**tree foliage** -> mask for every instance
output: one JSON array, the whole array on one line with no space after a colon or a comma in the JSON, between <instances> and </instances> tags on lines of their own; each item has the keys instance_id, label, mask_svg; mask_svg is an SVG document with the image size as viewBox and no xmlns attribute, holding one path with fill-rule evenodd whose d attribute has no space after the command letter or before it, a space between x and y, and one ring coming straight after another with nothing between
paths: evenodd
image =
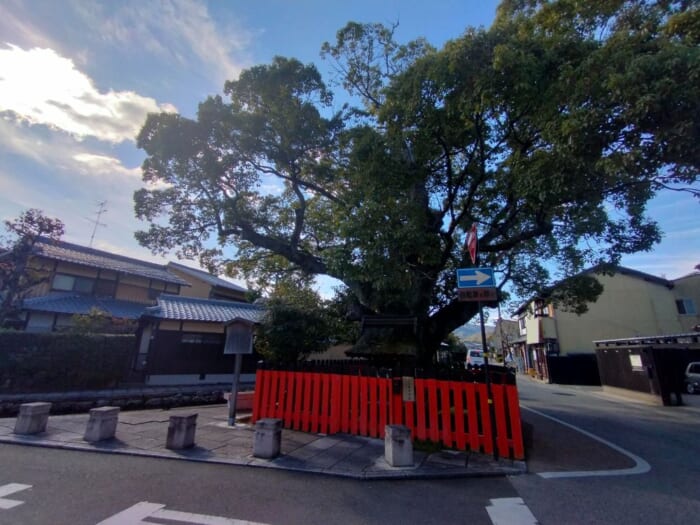
<instances>
[{"instance_id":1,"label":"tree foliage","mask_svg":"<svg viewBox=\"0 0 700 525\"><path fill-rule=\"evenodd\" d=\"M474 316L478 306L455 299L455 268L471 266L463 242L472 223L478 224L480 265L495 267L502 286L523 297L591 265L617 263L622 255L650 249L661 238L657 225L645 212L646 203L660 190L694 191L700 164L700 60L698 7L691 2L616 0L584 3L572 0L504 0L490 29L470 29L437 51L421 39L401 45L394 41L392 29L376 24L350 23L338 32L335 44L324 43L323 54L334 63L339 82L361 105L331 113L331 95L314 66L278 56L271 64L253 67L225 85L226 101L217 95L202 102L196 120L170 114L150 115L137 140L148 156L143 167L145 181L159 184L135 193L136 215L151 222L150 230L137 233L139 241L157 252L176 248L186 255L202 254L263 283L276 274L328 275L343 281L361 313L416 316L419 352L432 353L448 333ZM600 291L583 277L568 280L555 298L578 310Z\"/></svg>"},{"instance_id":2,"label":"tree foliage","mask_svg":"<svg viewBox=\"0 0 700 525\"><path fill-rule=\"evenodd\" d=\"M255 345L256 351L269 362L280 364L295 363L314 353L322 352L328 347L331 333L327 315L322 306L320 296L311 288L308 280L288 279L277 284L270 297L265 301L266 313L257 331Z\"/></svg>"},{"instance_id":3,"label":"tree foliage","mask_svg":"<svg viewBox=\"0 0 700 525\"><path fill-rule=\"evenodd\" d=\"M46 238L57 241L64 233L64 224L58 219L46 217L40 209L29 209L13 220L4 221L5 229L7 233L0 241L0 327L15 321L21 306L22 301L31 288L42 282L45 277L43 273L38 272L29 265L34 246L39 238Z\"/></svg>"}]
</instances>

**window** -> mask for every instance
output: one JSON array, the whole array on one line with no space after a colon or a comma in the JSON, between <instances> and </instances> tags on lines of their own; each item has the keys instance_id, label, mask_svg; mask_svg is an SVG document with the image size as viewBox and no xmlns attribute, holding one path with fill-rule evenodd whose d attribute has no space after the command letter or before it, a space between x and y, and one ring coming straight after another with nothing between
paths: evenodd
<instances>
[{"instance_id":1,"label":"window","mask_svg":"<svg viewBox=\"0 0 700 525\"><path fill-rule=\"evenodd\" d=\"M95 284L95 280L91 278L67 275L63 274L56 274L53 280L52 287L54 290L65 291L74 291L83 294L91 294Z\"/></svg>"},{"instance_id":2,"label":"window","mask_svg":"<svg viewBox=\"0 0 700 525\"><path fill-rule=\"evenodd\" d=\"M94 294L99 297L107 297L114 298L116 291L116 281L105 280L100 278L95 285L95 290Z\"/></svg>"},{"instance_id":3,"label":"window","mask_svg":"<svg viewBox=\"0 0 700 525\"><path fill-rule=\"evenodd\" d=\"M518 320L519 324L520 332L523 333L525 332L526 328L526 321L525 317L522 317Z\"/></svg>"},{"instance_id":4,"label":"window","mask_svg":"<svg viewBox=\"0 0 700 525\"><path fill-rule=\"evenodd\" d=\"M676 304L677 308L679 314L686 315L695 315L697 312L693 299L680 299L676 300Z\"/></svg>"},{"instance_id":5,"label":"window","mask_svg":"<svg viewBox=\"0 0 700 525\"><path fill-rule=\"evenodd\" d=\"M536 300L534 307L534 313L535 317L549 317L549 310L548 306L544 301L540 300Z\"/></svg>"}]
</instances>

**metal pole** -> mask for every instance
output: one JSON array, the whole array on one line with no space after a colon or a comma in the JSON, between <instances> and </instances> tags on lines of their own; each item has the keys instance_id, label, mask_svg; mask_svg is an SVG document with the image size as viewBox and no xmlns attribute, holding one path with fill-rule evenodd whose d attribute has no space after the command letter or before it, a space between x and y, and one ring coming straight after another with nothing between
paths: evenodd
<instances>
[{"instance_id":1,"label":"metal pole","mask_svg":"<svg viewBox=\"0 0 700 525\"><path fill-rule=\"evenodd\" d=\"M481 300L478 304L481 331L482 345L482 350L484 358L485 380L489 410L489 416L491 431L493 454L494 459L498 459L498 453L496 445L496 436L495 419L493 399L490 378L486 341L485 326Z\"/></svg>"},{"instance_id":2,"label":"metal pole","mask_svg":"<svg viewBox=\"0 0 700 525\"><path fill-rule=\"evenodd\" d=\"M228 426L235 426L236 406L239 383L240 376L242 365L242 361L243 355L238 352L235 356L235 363L234 372L228 408Z\"/></svg>"}]
</instances>

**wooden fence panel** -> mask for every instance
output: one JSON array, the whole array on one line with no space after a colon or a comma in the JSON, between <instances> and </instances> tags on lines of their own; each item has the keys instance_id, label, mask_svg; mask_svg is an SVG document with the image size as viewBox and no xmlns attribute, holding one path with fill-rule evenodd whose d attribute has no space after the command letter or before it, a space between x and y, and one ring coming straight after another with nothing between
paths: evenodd
<instances>
[{"instance_id":1,"label":"wooden fence panel","mask_svg":"<svg viewBox=\"0 0 700 525\"><path fill-rule=\"evenodd\" d=\"M524 452L517 388L513 385L492 384L492 406L488 400L486 384L415 378L415 401L404 401L392 379L388 378L318 373L259 370L256 374L256 387L253 411L253 420L270 417L281 419L285 427L308 432L336 433L342 432L373 437L383 437L386 424L405 424L411 431L414 439L429 440L462 450L480 451L488 454L493 453L494 436L499 455L523 460ZM490 409L493 405L495 418L491 422Z\"/></svg>"}]
</instances>

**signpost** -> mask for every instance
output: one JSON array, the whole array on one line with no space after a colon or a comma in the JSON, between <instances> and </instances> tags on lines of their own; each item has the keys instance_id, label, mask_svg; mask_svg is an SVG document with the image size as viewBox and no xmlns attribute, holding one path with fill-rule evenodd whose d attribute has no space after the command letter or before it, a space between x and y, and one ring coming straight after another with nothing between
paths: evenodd
<instances>
[{"instance_id":1,"label":"signpost","mask_svg":"<svg viewBox=\"0 0 700 525\"><path fill-rule=\"evenodd\" d=\"M498 453L496 445L495 420L492 391L490 381L489 368L484 319L482 307L482 302L497 302L498 297L493 268L457 268L457 284L459 301L478 302L482 344L482 349L484 357L485 379L489 409L489 413L492 430L492 443L494 458L498 460ZM473 265L478 265L478 246L477 227L475 222L467 233L464 247L468 252Z\"/></svg>"},{"instance_id":2,"label":"signpost","mask_svg":"<svg viewBox=\"0 0 700 525\"><path fill-rule=\"evenodd\" d=\"M234 371L228 409L228 422L229 426L235 426L236 406L239 382L242 365L242 358L244 354L252 354L253 346L253 324L243 320L235 320L226 325L226 338L224 350L224 354L235 354L235 358Z\"/></svg>"}]
</instances>

